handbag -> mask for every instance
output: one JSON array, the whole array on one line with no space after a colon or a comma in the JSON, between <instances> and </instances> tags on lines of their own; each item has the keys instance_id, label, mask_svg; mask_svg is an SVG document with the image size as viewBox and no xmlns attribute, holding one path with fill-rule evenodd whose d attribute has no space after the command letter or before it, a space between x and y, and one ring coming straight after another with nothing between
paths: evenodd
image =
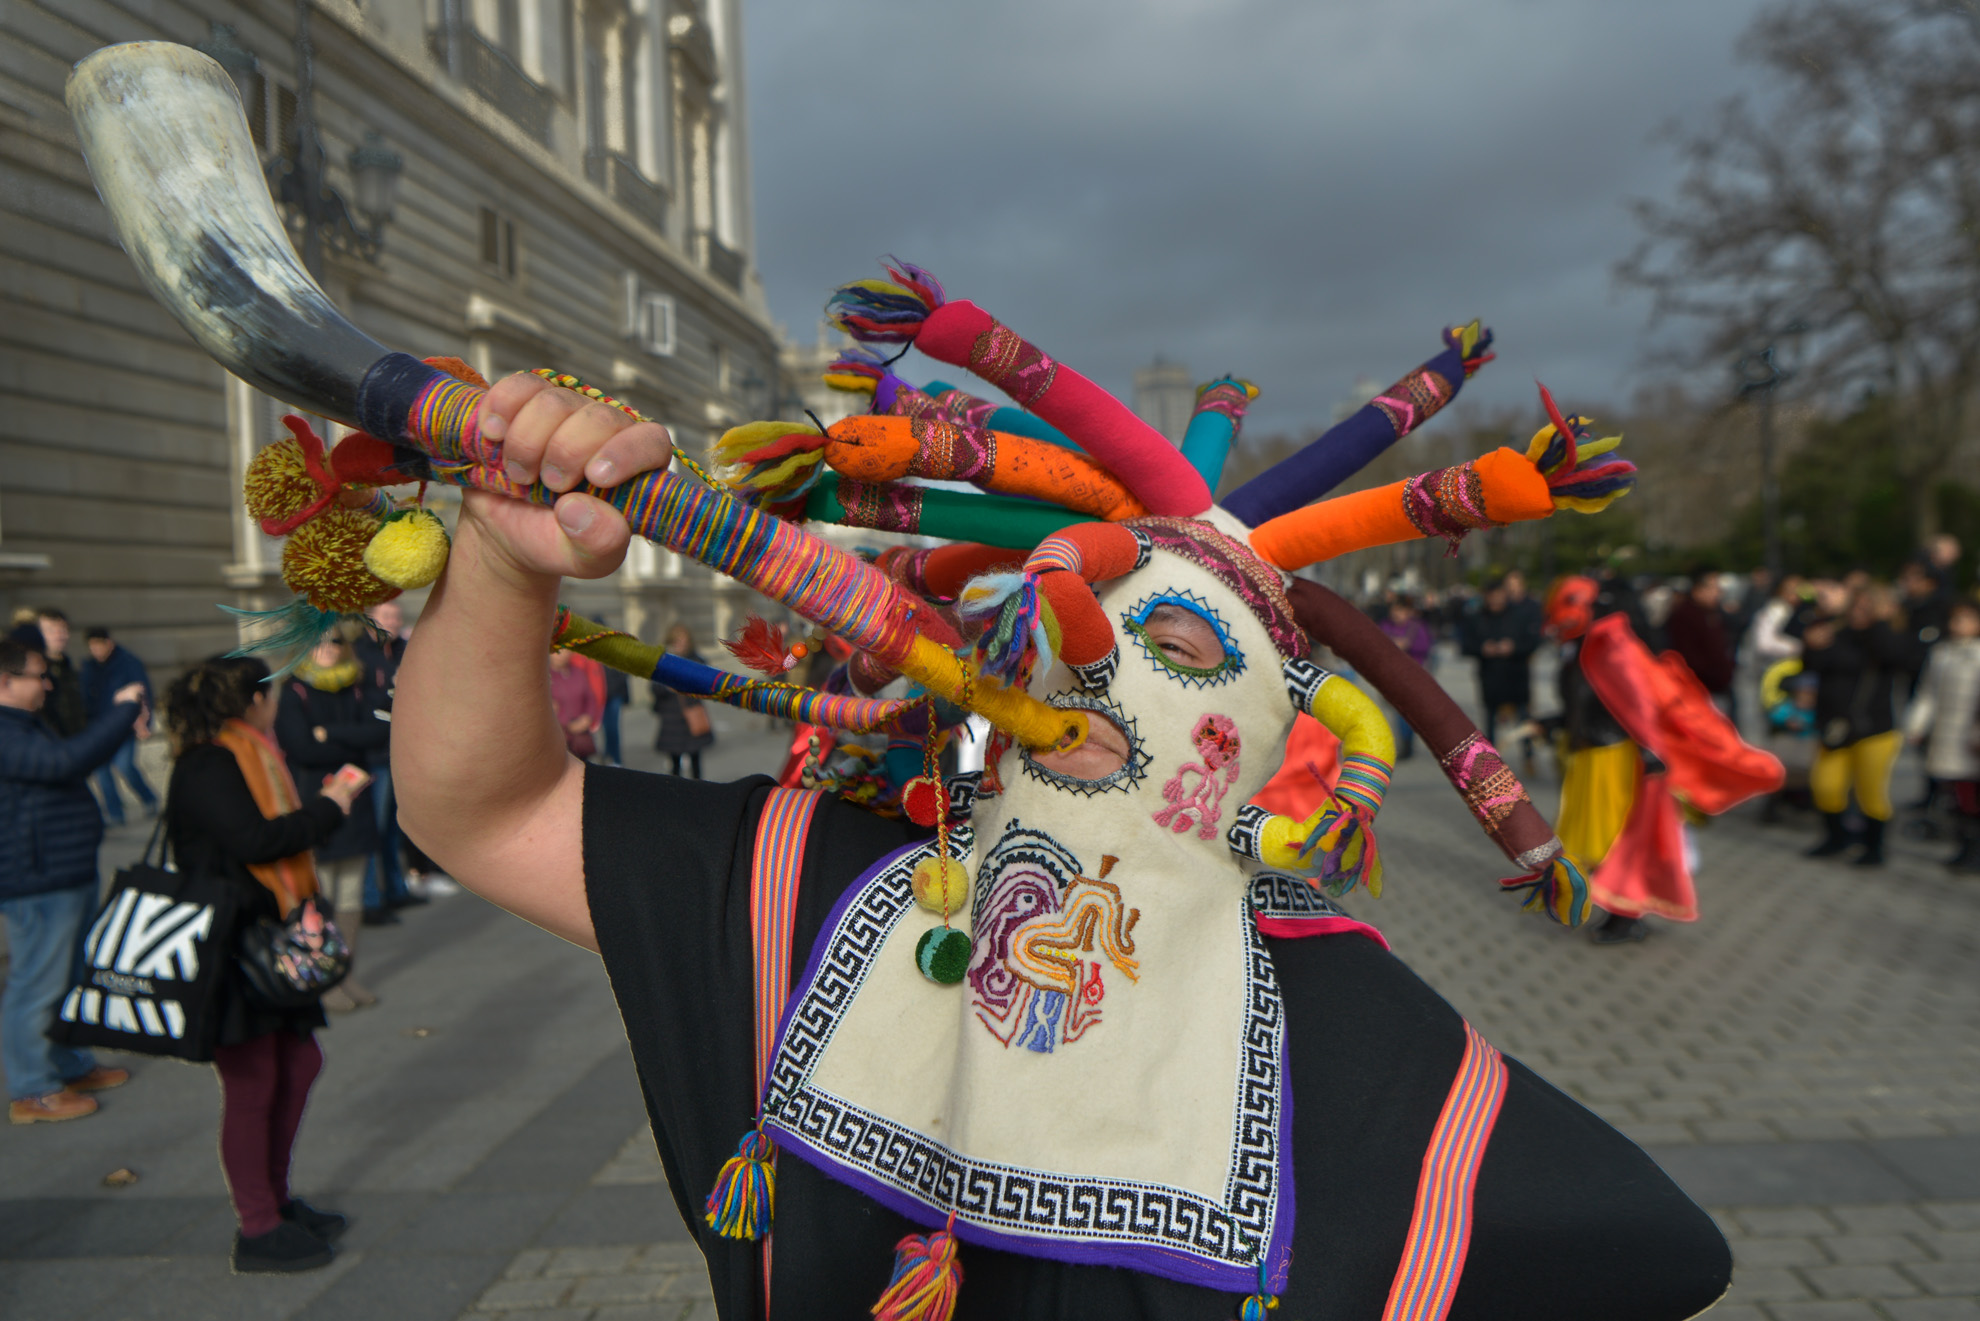
<instances>
[{"instance_id":1,"label":"handbag","mask_svg":"<svg viewBox=\"0 0 1980 1321\"><path fill-rule=\"evenodd\" d=\"M235 942L236 957L250 998L269 1010L305 1009L346 978L350 970L351 954L348 942L315 895L294 904L285 918L279 920L263 917L242 925Z\"/></svg>"},{"instance_id":2,"label":"handbag","mask_svg":"<svg viewBox=\"0 0 1980 1321\"><path fill-rule=\"evenodd\" d=\"M712 721L709 713L703 704L683 697L683 717L689 733L693 738L706 738L712 731Z\"/></svg>"},{"instance_id":3,"label":"handbag","mask_svg":"<svg viewBox=\"0 0 1980 1321\"><path fill-rule=\"evenodd\" d=\"M220 995L229 967L228 953L237 919L237 887L204 871L173 870L160 846L165 816L162 812L140 862L119 871L84 940L76 978L64 996L47 1036L58 1043L82 1047L104 1047L195 1061L210 1060L219 1029Z\"/></svg>"}]
</instances>

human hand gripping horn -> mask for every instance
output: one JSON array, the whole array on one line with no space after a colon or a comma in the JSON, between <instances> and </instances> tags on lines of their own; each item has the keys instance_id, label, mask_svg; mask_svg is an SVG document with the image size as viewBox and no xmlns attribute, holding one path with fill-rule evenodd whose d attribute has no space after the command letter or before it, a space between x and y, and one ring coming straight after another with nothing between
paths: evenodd
<instances>
[{"instance_id":1,"label":"human hand gripping horn","mask_svg":"<svg viewBox=\"0 0 1980 1321\"><path fill-rule=\"evenodd\" d=\"M413 476L549 504L559 496L539 483L524 488L502 474L501 447L479 433L482 389L378 344L343 316L301 265L274 210L233 82L216 62L189 48L166 42L135 42L100 48L74 67L65 93L86 161L128 256L151 293L219 363L261 391L411 451L402 469ZM1074 747L1086 737L1086 719L980 677L960 651L962 639L925 603L861 561L694 478L662 470L610 488L578 487L622 511L634 531L741 581L912 677L938 696L981 714L1032 748Z\"/></svg>"}]
</instances>

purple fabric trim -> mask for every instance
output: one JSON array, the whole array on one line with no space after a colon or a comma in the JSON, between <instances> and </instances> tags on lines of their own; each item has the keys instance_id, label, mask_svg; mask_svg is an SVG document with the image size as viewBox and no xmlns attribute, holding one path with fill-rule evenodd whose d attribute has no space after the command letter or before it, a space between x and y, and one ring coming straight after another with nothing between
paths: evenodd
<instances>
[{"instance_id":1,"label":"purple fabric trim","mask_svg":"<svg viewBox=\"0 0 1980 1321\"><path fill-rule=\"evenodd\" d=\"M872 412L878 414L893 414L898 391L907 383L889 370L884 369L876 384Z\"/></svg>"},{"instance_id":2,"label":"purple fabric trim","mask_svg":"<svg viewBox=\"0 0 1980 1321\"><path fill-rule=\"evenodd\" d=\"M1257 1284L1257 1270L1213 1263L1188 1253L1146 1245L1033 1238L978 1226L958 1216L951 1230L960 1239L980 1246L1076 1265L1124 1268L1219 1291L1250 1293ZM764 1127L774 1131L776 1143L822 1173L861 1192L911 1222L930 1230L944 1227L949 1214L888 1183L848 1167L765 1114ZM1274 1293L1283 1290L1291 1262L1291 1244L1296 1201L1292 1160L1292 1105L1289 1052L1290 1035L1282 1021L1280 1061L1279 1188L1272 1240L1267 1248L1268 1281ZM882 870L928 841L891 851L868 868L834 903L809 954L802 976L793 986L778 1025L777 1042L780 1050L792 1017L816 979L826 951L847 909Z\"/></svg>"},{"instance_id":3,"label":"purple fabric trim","mask_svg":"<svg viewBox=\"0 0 1980 1321\"><path fill-rule=\"evenodd\" d=\"M1220 502L1225 510L1252 527L1318 500L1367 465L1400 438L1388 414L1371 402L1294 454L1238 488ZM1451 346L1422 365L1441 376L1451 385L1451 398L1455 398L1465 379L1462 352Z\"/></svg>"}]
</instances>

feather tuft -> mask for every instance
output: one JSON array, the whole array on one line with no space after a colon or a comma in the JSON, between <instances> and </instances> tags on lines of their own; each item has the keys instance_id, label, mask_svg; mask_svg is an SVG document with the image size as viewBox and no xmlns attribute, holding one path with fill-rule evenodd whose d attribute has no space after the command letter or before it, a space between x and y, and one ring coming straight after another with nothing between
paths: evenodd
<instances>
[{"instance_id":1,"label":"feather tuft","mask_svg":"<svg viewBox=\"0 0 1980 1321\"><path fill-rule=\"evenodd\" d=\"M305 596L298 596L285 606L272 610L246 610L224 605L218 607L237 617L250 638L228 656L264 656L272 666L271 682L286 677L338 623L342 616L336 612L318 609Z\"/></svg>"},{"instance_id":2,"label":"feather tuft","mask_svg":"<svg viewBox=\"0 0 1980 1321\"><path fill-rule=\"evenodd\" d=\"M723 646L746 666L760 673L772 676L781 675L789 669L789 650L786 645L785 630L782 625L771 625L760 616L752 614L748 618L742 631L735 639L724 640Z\"/></svg>"}]
</instances>

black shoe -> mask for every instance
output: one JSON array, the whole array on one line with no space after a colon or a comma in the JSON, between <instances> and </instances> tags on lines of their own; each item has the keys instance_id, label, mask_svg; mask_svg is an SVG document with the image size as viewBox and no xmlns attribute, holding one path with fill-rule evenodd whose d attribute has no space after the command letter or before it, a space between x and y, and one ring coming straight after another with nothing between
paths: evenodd
<instances>
[{"instance_id":1,"label":"black shoe","mask_svg":"<svg viewBox=\"0 0 1980 1321\"><path fill-rule=\"evenodd\" d=\"M1847 851L1852 841L1845 824L1845 816L1841 813L1822 813L1826 833L1822 841L1804 852L1807 857L1822 857L1835 856Z\"/></svg>"},{"instance_id":2,"label":"black shoe","mask_svg":"<svg viewBox=\"0 0 1980 1321\"><path fill-rule=\"evenodd\" d=\"M385 901L385 907L389 909L396 909L424 905L431 901L426 897L407 891L407 892L389 897Z\"/></svg>"},{"instance_id":3,"label":"black shoe","mask_svg":"<svg viewBox=\"0 0 1980 1321\"><path fill-rule=\"evenodd\" d=\"M285 1221L272 1231L253 1237L237 1234L232 1257L233 1270L237 1273L288 1273L315 1269L329 1264L336 1254L329 1244L309 1232L299 1224Z\"/></svg>"},{"instance_id":4,"label":"black shoe","mask_svg":"<svg viewBox=\"0 0 1980 1321\"><path fill-rule=\"evenodd\" d=\"M333 1241L342 1235L348 1227L348 1220L343 1214L318 1210L300 1199L293 1199L279 1211L284 1221L299 1225L317 1238L326 1242Z\"/></svg>"},{"instance_id":5,"label":"black shoe","mask_svg":"<svg viewBox=\"0 0 1980 1321\"><path fill-rule=\"evenodd\" d=\"M1862 849L1851 861L1853 865L1863 867L1876 867L1885 865L1884 839L1886 822L1874 819L1866 819L1861 837Z\"/></svg>"},{"instance_id":6,"label":"black shoe","mask_svg":"<svg viewBox=\"0 0 1980 1321\"><path fill-rule=\"evenodd\" d=\"M368 908L363 911L362 925L367 926L397 925L401 923L399 916L388 907Z\"/></svg>"},{"instance_id":7,"label":"black shoe","mask_svg":"<svg viewBox=\"0 0 1980 1321\"><path fill-rule=\"evenodd\" d=\"M1649 930L1644 919L1627 917L1612 913L1605 922L1595 930L1591 937L1592 944L1605 945L1638 942L1647 939Z\"/></svg>"}]
</instances>

